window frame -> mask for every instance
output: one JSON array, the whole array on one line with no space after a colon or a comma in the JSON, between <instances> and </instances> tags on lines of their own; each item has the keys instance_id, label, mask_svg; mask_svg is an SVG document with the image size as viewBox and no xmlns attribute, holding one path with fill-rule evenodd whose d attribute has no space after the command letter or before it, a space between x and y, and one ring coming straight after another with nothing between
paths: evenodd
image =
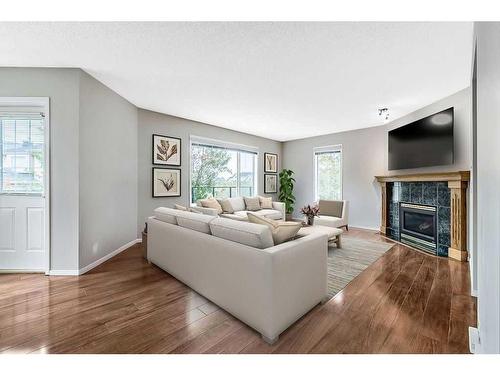
<instances>
[{"instance_id":1,"label":"window frame","mask_svg":"<svg viewBox=\"0 0 500 375\"><path fill-rule=\"evenodd\" d=\"M318 181L318 170L317 155L323 153L336 153L336 152L340 153L340 174L341 178L340 191L340 200L343 200L343 184L344 180L343 169L343 148L342 144L335 144L337 145L332 145L317 147L313 147L313 183L314 201L317 202L319 201L319 195L318 190L319 186Z\"/></svg>"},{"instance_id":2,"label":"window frame","mask_svg":"<svg viewBox=\"0 0 500 375\"><path fill-rule=\"evenodd\" d=\"M240 168L240 152L245 152L255 154L254 167L254 181L253 185L254 195L258 196L259 178L259 169L258 169L260 153L259 148L253 146L223 141L216 139L208 138L194 135L190 135L189 149L189 153L188 157L189 161L189 205L193 204L192 187L192 148L193 144L201 144L209 146L213 146L227 149L237 151L237 170L238 175L236 179L238 195L240 191L240 178L239 174Z\"/></svg>"},{"instance_id":3,"label":"window frame","mask_svg":"<svg viewBox=\"0 0 500 375\"><path fill-rule=\"evenodd\" d=\"M48 180L49 176L45 176L48 165L48 161L49 159L47 153L49 148L47 144L48 140L48 132L46 129L48 122L48 112L47 107L37 106L38 105L13 107L0 105L0 116L5 113L9 116L15 117L17 116L27 118L32 117L34 118L39 116L43 122L43 129L44 143L42 148L43 150L43 168L44 178L42 184L42 190L34 192L32 191L3 191L3 172L0 176L0 195L44 197L46 196ZM2 155L2 160L0 160L0 172L2 171L3 163L3 148L2 135L3 129L0 127L0 155ZM30 170L34 167L33 155L18 155L21 156L26 156ZM0 98L0 104L3 104L4 98ZM30 128L30 139L31 137L31 126Z\"/></svg>"}]
</instances>

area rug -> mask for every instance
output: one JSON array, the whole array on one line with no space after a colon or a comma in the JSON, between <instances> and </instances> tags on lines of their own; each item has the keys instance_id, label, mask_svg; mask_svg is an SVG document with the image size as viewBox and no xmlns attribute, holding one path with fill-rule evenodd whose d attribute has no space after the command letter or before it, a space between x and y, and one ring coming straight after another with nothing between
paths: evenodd
<instances>
[{"instance_id":1,"label":"area rug","mask_svg":"<svg viewBox=\"0 0 500 375\"><path fill-rule=\"evenodd\" d=\"M342 239L342 248L339 249L334 245L328 248L328 297L331 298L346 286L357 276L364 270L379 258L387 251L395 245L391 243L378 242L360 239L349 238L345 235Z\"/></svg>"}]
</instances>

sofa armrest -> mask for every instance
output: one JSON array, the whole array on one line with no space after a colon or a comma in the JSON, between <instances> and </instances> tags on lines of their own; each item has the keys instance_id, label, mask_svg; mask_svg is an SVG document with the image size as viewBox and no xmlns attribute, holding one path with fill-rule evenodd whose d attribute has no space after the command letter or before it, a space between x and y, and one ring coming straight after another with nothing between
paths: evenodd
<instances>
[{"instance_id":1,"label":"sofa armrest","mask_svg":"<svg viewBox=\"0 0 500 375\"><path fill-rule=\"evenodd\" d=\"M198 211L203 214L217 217L218 215L218 210L214 208L208 208L196 205L192 205L191 208L196 209L194 210Z\"/></svg>"},{"instance_id":2,"label":"sofa armrest","mask_svg":"<svg viewBox=\"0 0 500 375\"><path fill-rule=\"evenodd\" d=\"M281 212L282 216L281 220L285 220L286 219L285 204L286 203L280 202L272 202L273 209L277 210Z\"/></svg>"},{"instance_id":3,"label":"sofa armrest","mask_svg":"<svg viewBox=\"0 0 500 375\"><path fill-rule=\"evenodd\" d=\"M328 238L326 234L318 233L313 234L284 243L265 250L270 253L272 260L272 269L271 273L273 281L271 285L273 304L271 332L268 337L273 338L317 304L324 300L327 294L327 272Z\"/></svg>"}]
</instances>

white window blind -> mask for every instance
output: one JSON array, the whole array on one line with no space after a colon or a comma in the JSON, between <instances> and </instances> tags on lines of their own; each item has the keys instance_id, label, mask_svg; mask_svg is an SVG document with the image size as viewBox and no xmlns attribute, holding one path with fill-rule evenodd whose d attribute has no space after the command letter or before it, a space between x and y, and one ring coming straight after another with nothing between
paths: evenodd
<instances>
[{"instance_id":1,"label":"white window blind","mask_svg":"<svg viewBox=\"0 0 500 375\"><path fill-rule=\"evenodd\" d=\"M0 164L0 193L7 194L44 194L44 118L42 113L38 112L10 112L0 111L0 151L1 155Z\"/></svg>"}]
</instances>

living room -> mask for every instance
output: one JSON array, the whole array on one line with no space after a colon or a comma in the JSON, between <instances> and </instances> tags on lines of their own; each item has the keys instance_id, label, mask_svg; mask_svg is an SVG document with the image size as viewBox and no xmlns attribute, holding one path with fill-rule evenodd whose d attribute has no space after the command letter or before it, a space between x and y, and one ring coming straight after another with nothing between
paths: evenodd
<instances>
[{"instance_id":1,"label":"living room","mask_svg":"<svg viewBox=\"0 0 500 375\"><path fill-rule=\"evenodd\" d=\"M2 151L0 209L0 353L128 353L287 353L370 353L438 354L498 353L498 289L497 240L492 233L498 221L494 171L498 158L495 95L498 85L498 22L0 22L0 39L5 52L0 59L0 134Z\"/></svg>"}]
</instances>

